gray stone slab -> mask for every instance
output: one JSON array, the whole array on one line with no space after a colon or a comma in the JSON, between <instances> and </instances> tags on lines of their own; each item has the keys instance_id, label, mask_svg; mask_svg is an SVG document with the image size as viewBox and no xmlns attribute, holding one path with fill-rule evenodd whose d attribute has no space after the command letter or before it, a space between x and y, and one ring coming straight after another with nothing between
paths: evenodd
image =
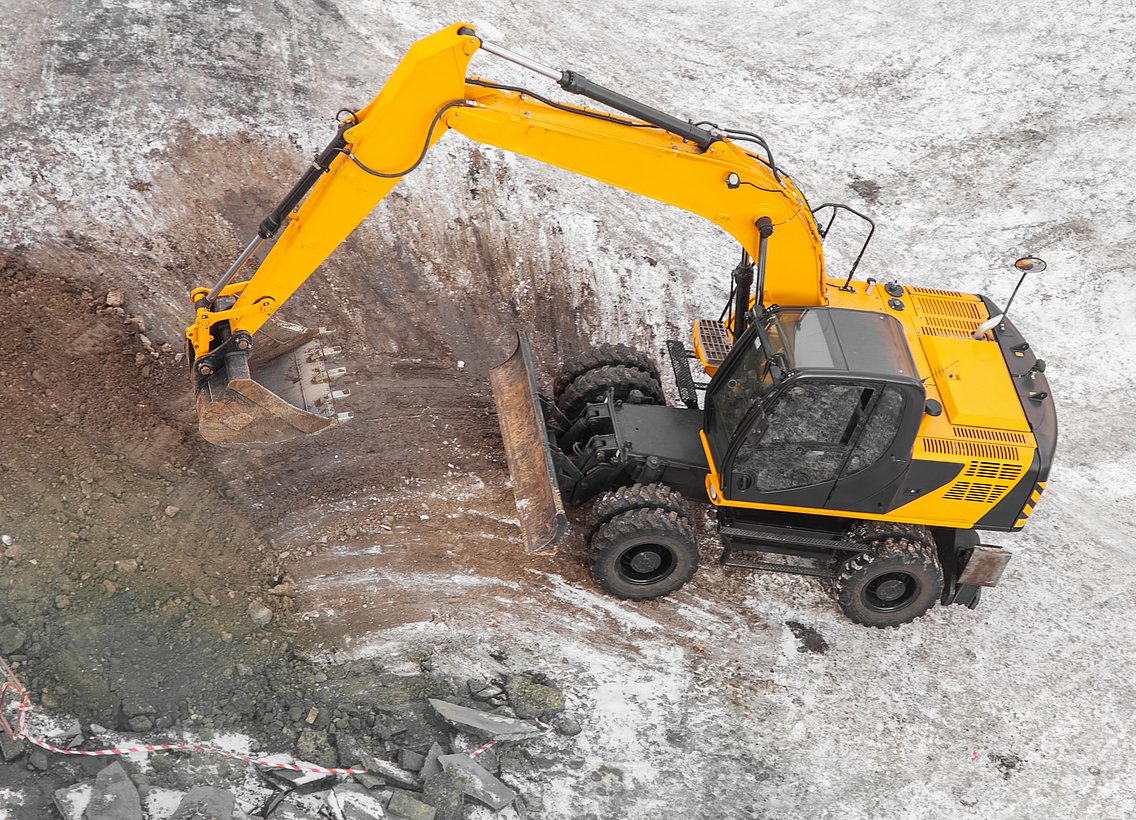
<instances>
[{"instance_id":1,"label":"gray stone slab","mask_svg":"<svg viewBox=\"0 0 1136 820\"><path fill-rule=\"evenodd\" d=\"M56 790L54 794L54 803L63 820L81 820L91 800L93 792L93 787L91 783L82 783L73 786Z\"/></svg>"},{"instance_id":2,"label":"gray stone slab","mask_svg":"<svg viewBox=\"0 0 1136 820\"><path fill-rule=\"evenodd\" d=\"M398 760L399 766L405 770L413 772L420 772L425 762L425 756L412 750L403 748L398 751Z\"/></svg>"},{"instance_id":3,"label":"gray stone slab","mask_svg":"<svg viewBox=\"0 0 1136 820\"><path fill-rule=\"evenodd\" d=\"M328 793L327 802L333 816L340 816L345 820L380 820L386 817L386 813L381 801L367 792L367 790L355 784L344 784L336 787Z\"/></svg>"},{"instance_id":4,"label":"gray stone slab","mask_svg":"<svg viewBox=\"0 0 1136 820\"><path fill-rule=\"evenodd\" d=\"M394 763L376 758L364 752L362 756L362 762L368 773L382 778L387 784L415 791L422 791L422 784L420 778L413 773L405 770Z\"/></svg>"},{"instance_id":5,"label":"gray stone slab","mask_svg":"<svg viewBox=\"0 0 1136 820\"><path fill-rule=\"evenodd\" d=\"M96 777L92 797L84 815L84 820L144 820L139 793L120 763L116 762L102 769Z\"/></svg>"},{"instance_id":6,"label":"gray stone slab","mask_svg":"<svg viewBox=\"0 0 1136 820\"><path fill-rule=\"evenodd\" d=\"M439 762L447 774L468 775L463 782L463 791L467 797L498 812L516 799L516 793L465 754L453 754L440 757Z\"/></svg>"},{"instance_id":7,"label":"gray stone slab","mask_svg":"<svg viewBox=\"0 0 1136 820\"><path fill-rule=\"evenodd\" d=\"M210 786L198 785L190 789L169 820L232 820L235 806L235 796L231 792Z\"/></svg>"},{"instance_id":8,"label":"gray stone slab","mask_svg":"<svg viewBox=\"0 0 1136 820\"><path fill-rule=\"evenodd\" d=\"M435 820L465 820L465 799L462 785L466 779L472 779L472 775L461 772L461 783L456 776L458 772L455 768L455 777L441 771L425 780L424 785L424 797L436 810Z\"/></svg>"},{"instance_id":9,"label":"gray stone slab","mask_svg":"<svg viewBox=\"0 0 1136 820\"><path fill-rule=\"evenodd\" d=\"M11 738L4 732L0 730L0 755L6 763L11 762L23 756L26 750L24 740Z\"/></svg>"},{"instance_id":10,"label":"gray stone slab","mask_svg":"<svg viewBox=\"0 0 1136 820\"><path fill-rule=\"evenodd\" d=\"M304 794L332 787L338 779L335 775L306 771L302 772L289 769L282 769L263 767L258 770L262 778L275 788L282 788L293 789L299 793ZM293 764L306 768L314 768L315 764L303 760L295 761L287 754L276 754L263 758L263 762Z\"/></svg>"},{"instance_id":11,"label":"gray stone slab","mask_svg":"<svg viewBox=\"0 0 1136 820\"><path fill-rule=\"evenodd\" d=\"M388 817L392 820L435 820L436 811L434 807L420 801L403 792L396 792L392 797L388 806Z\"/></svg>"},{"instance_id":12,"label":"gray stone slab","mask_svg":"<svg viewBox=\"0 0 1136 820\"><path fill-rule=\"evenodd\" d=\"M420 771L420 775L424 781L428 778L442 772L441 766L437 760L445 753L440 744L436 743L432 745L427 754L422 768Z\"/></svg>"},{"instance_id":13,"label":"gray stone slab","mask_svg":"<svg viewBox=\"0 0 1136 820\"><path fill-rule=\"evenodd\" d=\"M453 704L437 699L430 699L430 704L443 720L461 731L488 739L504 741L524 740L541 736L545 733L536 723L484 712Z\"/></svg>"},{"instance_id":14,"label":"gray stone slab","mask_svg":"<svg viewBox=\"0 0 1136 820\"><path fill-rule=\"evenodd\" d=\"M289 804L281 804L271 816L271 820L317 820L314 816L306 811Z\"/></svg>"}]
</instances>

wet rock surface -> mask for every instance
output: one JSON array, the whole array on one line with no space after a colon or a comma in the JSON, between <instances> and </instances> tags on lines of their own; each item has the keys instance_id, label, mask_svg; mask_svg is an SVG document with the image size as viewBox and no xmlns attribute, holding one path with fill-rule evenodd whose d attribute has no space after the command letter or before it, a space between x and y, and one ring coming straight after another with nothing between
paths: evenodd
<instances>
[{"instance_id":1,"label":"wet rock surface","mask_svg":"<svg viewBox=\"0 0 1136 820\"><path fill-rule=\"evenodd\" d=\"M22 756L0 769L0 783L51 786L50 800L63 818L82 820L143 820L160 815L165 820L232 820L267 812L268 817L300 818L322 810L328 817L355 820L389 817L416 820L465 817L474 805L498 811L518 802L517 791L499 779L512 773L530 774L534 758L525 749L552 730L518 718L507 687L492 695L501 705L466 698L470 688L424 673L401 676L340 668L305 693L305 708L290 708L288 725L295 727L293 754L260 752L273 745L272 737L253 741L253 747L241 755L262 762L259 766L209 752L209 735L198 742L202 749L153 754L144 763L127 756L107 764L106 758L64 757L35 748L36 765L25 765ZM177 738L134 732L129 728L138 717L157 717L157 707L142 699L125 699L105 719L124 728L117 731L72 720L57 721L51 731L54 744L84 750L167 742ZM539 684L541 703L563 703L560 691L548 681ZM352 774L323 772L327 766L360 770ZM354 703L344 706L344 693L354 693ZM463 707L433 695L474 704ZM526 689L513 689L523 693L530 708L533 699Z\"/></svg>"}]
</instances>

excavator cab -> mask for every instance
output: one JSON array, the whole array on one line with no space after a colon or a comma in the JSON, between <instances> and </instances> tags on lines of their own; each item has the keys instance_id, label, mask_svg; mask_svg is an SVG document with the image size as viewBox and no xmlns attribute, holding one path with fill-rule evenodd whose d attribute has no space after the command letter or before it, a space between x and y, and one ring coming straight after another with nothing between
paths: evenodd
<instances>
[{"instance_id":1,"label":"excavator cab","mask_svg":"<svg viewBox=\"0 0 1136 820\"><path fill-rule=\"evenodd\" d=\"M711 458L717 467L722 495L728 500L803 508L875 511L893 501L907 469L924 402L924 392L898 321L886 315L835 308L771 309L741 337L707 387L704 428Z\"/></svg>"}]
</instances>

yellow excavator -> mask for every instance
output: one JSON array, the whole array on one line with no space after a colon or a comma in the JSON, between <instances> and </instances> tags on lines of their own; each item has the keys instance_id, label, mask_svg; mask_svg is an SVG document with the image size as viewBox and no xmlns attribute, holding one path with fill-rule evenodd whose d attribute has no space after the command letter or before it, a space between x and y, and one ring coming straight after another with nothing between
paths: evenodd
<instances>
[{"instance_id":1,"label":"yellow excavator","mask_svg":"<svg viewBox=\"0 0 1136 820\"><path fill-rule=\"evenodd\" d=\"M758 134L681 119L593 82L575 71L558 70L485 40L469 24L456 24L413 44L375 100L359 110L342 112L336 135L263 223L217 284L192 291L196 319L186 332L202 436L219 445L258 445L319 431L345 420L319 333L280 321L274 314L448 129L701 215L737 240L742 250L721 315L694 322L691 344L667 340L678 402L668 404L654 358L623 344L603 344L564 361L548 396L539 391L529 340L519 331L513 354L490 374L527 552L554 550L568 529L564 506L591 503L583 524L592 576L603 589L627 599L652 599L675 591L692 577L701 557L688 503L709 504L716 512L724 565L831 578L839 605L852 621L881 628L907 623L938 603L977 606L982 588L997 584L1011 554L979 540L977 532L1022 529L1045 487L1056 444L1056 413L1041 361L1012 322L985 296L853 278L875 226L866 216L835 202L812 207ZM467 75L470 59L480 51L510 61L601 105L602 109L558 101L538 92ZM864 219L868 234L846 278L827 278L822 245L838 214ZM1024 257L1015 263L1022 276L1045 267L1039 258Z\"/></svg>"}]
</instances>

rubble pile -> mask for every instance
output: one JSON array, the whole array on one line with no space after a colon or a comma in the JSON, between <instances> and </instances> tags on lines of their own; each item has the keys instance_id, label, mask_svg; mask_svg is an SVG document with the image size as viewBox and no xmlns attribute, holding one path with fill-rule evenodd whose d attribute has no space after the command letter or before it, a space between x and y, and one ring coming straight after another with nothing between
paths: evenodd
<instances>
[{"instance_id":1,"label":"rubble pile","mask_svg":"<svg viewBox=\"0 0 1136 820\"><path fill-rule=\"evenodd\" d=\"M524 777L511 777L510 766L524 766L514 744L536 740L555 732L569 737L580 732L579 723L564 715L565 696L541 674L509 674L491 681L470 680L455 686L428 675L378 677L377 684L355 693L373 696L371 716L351 715L348 723L363 730L326 732L316 728L319 710L313 707L308 716L311 724L295 742L299 760L287 755L261 756L253 779L246 765L230 759L211 760L204 752L191 751L156 753L142 760L128 756L106 765L102 759L53 757L39 748L5 738L1 748L6 762L26 761L30 774L45 772L52 766L81 765L95 776L55 790L53 805L63 820L248 820L255 817L282 820L462 820L473 805L501 813L503 817L526 817L541 805L539 795L522 796ZM47 740L58 748L91 750L104 745L91 739L108 731L94 724L85 735L78 721L70 721ZM145 743L171 742L147 735ZM128 736L126 746L139 741Z\"/></svg>"}]
</instances>

